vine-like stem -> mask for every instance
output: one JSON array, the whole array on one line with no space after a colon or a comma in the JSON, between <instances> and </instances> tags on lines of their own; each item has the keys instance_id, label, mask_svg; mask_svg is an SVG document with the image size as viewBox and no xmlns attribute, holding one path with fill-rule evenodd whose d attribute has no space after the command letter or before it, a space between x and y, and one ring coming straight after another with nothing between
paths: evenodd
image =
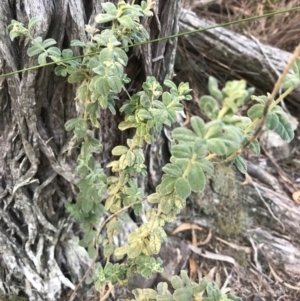
<instances>
[{"instance_id":1,"label":"vine-like stem","mask_svg":"<svg viewBox=\"0 0 300 301\"><path fill-rule=\"evenodd\" d=\"M269 110L271 110L277 105L288 95L292 92L294 88L292 87L290 87L281 95L280 96L275 102L271 104ZM244 130L244 134L246 134L253 128L261 121L261 118L257 118Z\"/></svg>"},{"instance_id":2,"label":"vine-like stem","mask_svg":"<svg viewBox=\"0 0 300 301\"><path fill-rule=\"evenodd\" d=\"M247 18L237 20L218 24L198 29L179 33L165 37L150 40L136 43L129 45L121 47L123 49L127 48L131 48L162 41L166 40L175 39L183 36L197 33L207 31L213 29L232 25L259 19L284 13L292 12L293 11L300 10L300 6L295 7L279 11L272 12ZM58 64L55 62L50 62L48 63L34 66L10 72L4 74L0 74L0 78L8 77L9 76L34 70L44 67ZM92 53L71 57L73 58L67 58L60 61L60 63L66 62L70 60L83 58L87 56L93 56L98 55L101 51L97 51Z\"/></svg>"},{"instance_id":3,"label":"vine-like stem","mask_svg":"<svg viewBox=\"0 0 300 301\"><path fill-rule=\"evenodd\" d=\"M270 96L269 97L265 107L264 110L262 118L260 119L260 123L258 127L255 132L241 148L236 151L222 162L220 163L223 164L229 162L235 158L236 156L240 154L242 150L246 148L248 146L257 138L261 131L266 118L268 112L271 107L271 103L274 98L280 89L281 86L284 79L288 73L294 63L299 56L300 54L300 44L299 44L288 62L282 73L278 79L276 83ZM291 90L292 92L292 88L290 88L286 91ZM276 105L274 102L274 106Z\"/></svg>"},{"instance_id":4,"label":"vine-like stem","mask_svg":"<svg viewBox=\"0 0 300 301\"><path fill-rule=\"evenodd\" d=\"M190 170L191 166L192 168L193 163L196 159L197 158L197 154L193 154L193 155L186 168L182 176L182 178L185 178L188 174Z\"/></svg>"},{"instance_id":5,"label":"vine-like stem","mask_svg":"<svg viewBox=\"0 0 300 301\"><path fill-rule=\"evenodd\" d=\"M74 298L78 290L87 277L90 271L91 271L95 264L98 257L99 249L99 239L102 231L108 222L121 213L138 204L142 203L145 199L141 200L129 205L122 208L108 217L102 224L97 232L97 235L95 240L96 242L96 250L95 255L90 265L74 290L68 301L72 301Z\"/></svg>"}]
</instances>

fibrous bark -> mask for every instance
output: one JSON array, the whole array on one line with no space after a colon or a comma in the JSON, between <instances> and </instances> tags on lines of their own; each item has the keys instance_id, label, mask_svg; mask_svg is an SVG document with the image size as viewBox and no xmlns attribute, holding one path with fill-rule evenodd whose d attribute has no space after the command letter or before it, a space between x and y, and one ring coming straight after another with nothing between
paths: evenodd
<instances>
[{"instance_id":1,"label":"fibrous bark","mask_svg":"<svg viewBox=\"0 0 300 301\"><path fill-rule=\"evenodd\" d=\"M67 120L76 116L74 87L68 85L65 79L56 77L53 72L53 67L47 67L0 79L0 262L0 292L8 295L21 293L27 295L30 300L66 300L65 292L74 288L90 263L86 250L78 245L78 236L81 231L79 226L65 212L64 207L65 203L75 201L77 176L75 170L78 145L64 129L64 124ZM21 38L10 41L7 26L13 18L26 24L30 18L37 16L42 20L34 28L34 36L56 39L58 48L68 48L72 39L87 40L85 24L94 25L94 16L101 12L101 0L5 0L0 2L0 69L2 74L36 65L38 60L27 56L28 41ZM172 76L173 65L175 57L176 42L163 41L152 45L146 45L131 52L131 58L127 72L133 78L129 91L134 92L139 89L146 75L159 75L160 82L167 76ZM155 16L142 21L152 38L173 34L177 32L180 1L162 0L156 1ZM126 136L120 134L117 128L121 116L114 116L104 111L101 115L102 130L97 135L104 145L104 151L99 158L105 167L110 157L110 149L121 141L125 140ZM161 149L148 149L159 158ZM121 96L119 106L125 97ZM77 48L75 55L81 54Z\"/></svg>"}]
</instances>

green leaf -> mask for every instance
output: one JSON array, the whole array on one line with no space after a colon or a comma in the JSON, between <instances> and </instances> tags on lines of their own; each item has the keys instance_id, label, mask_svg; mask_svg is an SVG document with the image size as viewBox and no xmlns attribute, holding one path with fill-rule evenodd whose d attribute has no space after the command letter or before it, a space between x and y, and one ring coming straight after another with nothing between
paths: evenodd
<instances>
[{"instance_id":1,"label":"green leaf","mask_svg":"<svg viewBox=\"0 0 300 301\"><path fill-rule=\"evenodd\" d=\"M93 208L93 202L91 200L87 200L87 198L82 204L81 209L82 207L83 212L86 213L90 212Z\"/></svg>"},{"instance_id":2,"label":"green leaf","mask_svg":"<svg viewBox=\"0 0 300 301\"><path fill-rule=\"evenodd\" d=\"M179 158L191 158L192 154L192 152L189 146L186 144L181 143L181 144L176 145L172 146L171 152L174 157Z\"/></svg>"},{"instance_id":3,"label":"green leaf","mask_svg":"<svg viewBox=\"0 0 300 301\"><path fill-rule=\"evenodd\" d=\"M168 117L168 111L165 109L154 109L150 111L153 113L155 121L159 124L164 124Z\"/></svg>"},{"instance_id":4,"label":"green leaf","mask_svg":"<svg viewBox=\"0 0 300 301\"><path fill-rule=\"evenodd\" d=\"M175 90L177 90L177 87L173 81L169 80L165 80L164 83L164 85Z\"/></svg>"},{"instance_id":5,"label":"green leaf","mask_svg":"<svg viewBox=\"0 0 300 301\"><path fill-rule=\"evenodd\" d=\"M108 14L98 14L95 18L95 22L98 23L104 23L109 22L116 19L116 16Z\"/></svg>"},{"instance_id":6,"label":"green leaf","mask_svg":"<svg viewBox=\"0 0 300 301\"><path fill-rule=\"evenodd\" d=\"M136 161L135 155L132 151L128 151L126 154L125 159L126 165L130 167L134 165L135 163L135 159Z\"/></svg>"},{"instance_id":7,"label":"green leaf","mask_svg":"<svg viewBox=\"0 0 300 301\"><path fill-rule=\"evenodd\" d=\"M95 258L96 252L96 250L94 246L93 245L89 245L88 250L88 254L91 259Z\"/></svg>"},{"instance_id":8,"label":"green leaf","mask_svg":"<svg viewBox=\"0 0 300 301\"><path fill-rule=\"evenodd\" d=\"M294 137L294 132L286 114L282 111L283 112L277 112L277 117L278 115L279 122L275 130L276 134L277 132L281 138L282 139L287 142L290 142Z\"/></svg>"},{"instance_id":9,"label":"green leaf","mask_svg":"<svg viewBox=\"0 0 300 301\"><path fill-rule=\"evenodd\" d=\"M128 57L126 53L123 49L119 48L114 48L114 51L117 58L120 63L124 66L126 66L128 62Z\"/></svg>"},{"instance_id":10,"label":"green leaf","mask_svg":"<svg viewBox=\"0 0 300 301\"><path fill-rule=\"evenodd\" d=\"M195 138L197 137L194 132L186 128L180 127L178 128L177 128L172 131L172 135L173 139L175 139L180 142L194 142Z\"/></svg>"},{"instance_id":11,"label":"green leaf","mask_svg":"<svg viewBox=\"0 0 300 301\"><path fill-rule=\"evenodd\" d=\"M143 247L142 244L138 243L136 243L131 245L130 246L130 247L128 251L128 257L131 258L135 258L139 256L142 252L143 251Z\"/></svg>"},{"instance_id":12,"label":"green leaf","mask_svg":"<svg viewBox=\"0 0 300 301\"><path fill-rule=\"evenodd\" d=\"M227 148L225 144L222 140L215 138L211 138L213 139L209 139L207 142L208 147L211 152L216 154L220 156L226 155L227 153Z\"/></svg>"},{"instance_id":13,"label":"green leaf","mask_svg":"<svg viewBox=\"0 0 300 301\"><path fill-rule=\"evenodd\" d=\"M192 289L189 287L182 287L177 289L176 289L173 295L173 299L176 301L191 301L193 300Z\"/></svg>"},{"instance_id":14,"label":"green leaf","mask_svg":"<svg viewBox=\"0 0 300 301\"><path fill-rule=\"evenodd\" d=\"M61 55L61 52L59 48L55 47L51 47L47 49L47 52L51 55L58 57L62 56Z\"/></svg>"},{"instance_id":15,"label":"green leaf","mask_svg":"<svg viewBox=\"0 0 300 301\"><path fill-rule=\"evenodd\" d=\"M222 91L218 88L218 83L215 77L210 76L208 82L208 89L211 95L218 100L222 100L223 99L223 95Z\"/></svg>"},{"instance_id":16,"label":"green leaf","mask_svg":"<svg viewBox=\"0 0 300 301\"><path fill-rule=\"evenodd\" d=\"M251 99L256 101L261 104L265 106L268 101L269 98L267 98L269 97L264 95L258 96L253 95L252 97L251 95Z\"/></svg>"},{"instance_id":17,"label":"green leaf","mask_svg":"<svg viewBox=\"0 0 300 301\"><path fill-rule=\"evenodd\" d=\"M226 295L229 300L236 301L244 301L242 299L231 294L228 294Z\"/></svg>"},{"instance_id":18,"label":"green leaf","mask_svg":"<svg viewBox=\"0 0 300 301\"><path fill-rule=\"evenodd\" d=\"M220 300L221 296L221 293L218 287L215 283L211 282L207 284L206 290L208 297L212 297L213 299L213 300L217 301Z\"/></svg>"},{"instance_id":19,"label":"green leaf","mask_svg":"<svg viewBox=\"0 0 300 301\"><path fill-rule=\"evenodd\" d=\"M89 103L86 107L86 111L89 115L90 120L93 121L92 119L95 115L97 119L97 111L99 107L98 103Z\"/></svg>"},{"instance_id":20,"label":"green leaf","mask_svg":"<svg viewBox=\"0 0 300 301\"><path fill-rule=\"evenodd\" d=\"M164 92L162 95L162 99L163 103L167 106L172 102L172 97L170 93L168 92Z\"/></svg>"},{"instance_id":21,"label":"green leaf","mask_svg":"<svg viewBox=\"0 0 300 301\"><path fill-rule=\"evenodd\" d=\"M108 244L104 246L103 253L106 258L110 257L114 252L115 248L116 247L112 244Z\"/></svg>"},{"instance_id":22,"label":"green leaf","mask_svg":"<svg viewBox=\"0 0 300 301\"><path fill-rule=\"evenodd\" d=\"M111 15L112 15L116 16L117 14L117 10L116 6L113 3L109 2L105 2L107 3L102 3L101 5L102 7L105 11L107 13Z\"/></svg>"},{"instance_id":23,"label":"green leaf","mask_svg":"<svg viewBox=\"0 0 300 301\"><path fill-rule=\"evenodd\" d=\"M86 77L84 73L79 71L74 73L70 75L69 74L68 81L68 82L72 84L75 83L82 82Z\"/></svg>"},{"instance_id":24,"label":"green leaf","mask_svg":"<svg viewBox=\"0 0 300 301\"><path fill-rule=\"evenodd\" d=\"M63 66L57 66L57 68L56 66L54 70L55 74L55 75L59 76L63 76L63 77L67 76L68 72L67 74L67 68Z\"/></svg>"},{"instance_id":25,"label":"green leaf","mask_svg":"<svg viewBox=\"0 0 300 301\"><path fill-rule=\"evenodd\" d=\"M74 132L77 138L80 139L84 137L85 137L85 136L87 132L87 124L85 120L81 119L79 119L79 121L76 125L75 130Z\"/></svg>"},{"instance_id":26,"label":"green leaf","mask_svg":"<svg viewBox=\"0 0 300 301\"><path fill-rule=\"evenodd\" d=\"M137 116L142 120L145 121L143 120L148 120L153 118L152 114L147 110L145 109L140 109L138 112Z\"/></svg>"},{"instance_id":27,"label":"green leaf","mask_svg":"<svg viewBox=\"0 0 300 301\"><path fill-rule=\"evenodd\" d=\"M76 68L75 66L69 66L67 67L67 71L70 75L71 74L75 73L77 69Z\"/></svg>"},{"instance_id":28,"label":"green leaf","mask_svg":"<svg viewBox=\"0 0 300 301\"><path fill-rule=\"evenodd\" d=\"M284 79L283 83L281 87L282 89L295 88L300 84L300 79L298 75L292 74L287 74L285 78Z\"/></svg>"},{"instance_id":29,"label":"green leaf","mask_svg":"<svg viewBox=\"0 0 300 301\"><path fill-rule=\"evenodd\" d=\"M149 244L152 252L154 253L152 254L158 254L160 252L162 241L164 240L160 237L161 236L154 231L153 232L150 236Z\"/></svg>"},{"instance_id":30,"label":"green leaf","mask_svg":"<svg viewBox=\"0 0 300 301\"><path fill-rule=\"evenodd\" d=\"M136 300L137 301L151 301L156 300L157 292L155 290L151 289L135 289L131 292L133 293Z\"/></svg>"},{"instance_id":31,"label":"green leaf","mask_svg":"<svg viewBox=\"0 0 300 301\"><path fill-rule=\"evenodd\" d=\"M251 142L249 146L249 147L253 153L257 156L260 154L260 145L258 141L256 140L255 140Z\"/></svg>"},{"instance_id":32,"label":"green leaf","mask_svg":"<svg viewBox=\"0 0 300 301\"><path fill-rule=\"evenodd\" d=\"M35 46L33 46L29 48L28 47L27 54L30 57L34 56L43 52L44 50L39 46L33 45Z\"/></svg>"},{"instance_id":33,"label":"green leaf","mask_svg":"<svg viewBox=\"0 0 300 301\"><path fill-rule=\"evenodd\" d=\"M57 44L57 42L52 38L51 38L44 40L43 43L42 42L44 48L47 48L53 45Z\"/></svg>"},{"instance_id":34,"label":"green leaf","mask_svg":"<svg viewBox=\"0 0 300 301\"><path fill-rule=\"evenodd\" d=\"M146 108L149 108L151 104L151 100L149 96L145 93L142 93L140 96L140 101L142 106ZM165 106L162 107L165 108Z\"/></svg>"},{"instance_id":35,"label":"green leaf","mask_svg":"<svg viewBox=\"0 0 300 301\"><path fill-rule=\"evenodd\" d=\"M209 119L216 119L219 113L218 103L214 97L205 95L200 98L199 103L200 108L202 109Z\"/></svg>"},{"instance_id":36,"label":"green leaf","mask_svg":"<svg viewBox=\"0 0 300 301\"><path fill-rule=\"evenodd\" d=\"M237 156L234 160L234 163L238 169L241 173L245 174L247 170L247 166L245 161L244 160L241 156Z\"/></svg>"},{"instance_id":37,"label":"green leaf","mask_svg":"<svg viewBox=\"0 0 300 301\"><path fill-rule=\"evenodd\" d=\"M161 199L161 195L157 193L152 193L154 194L149 195L147 199L149 203L159 203Z\"/></svg>"},{"instance_id":38,"label":"green leaf","mask_svg":"<svg viewBox=\"0 0 300 301\"><path fill-rule=\"evenodd\" d=\"M82 150L85 149L86 149L87 152L91 152L98 153L102 150L103 147L99 140L92 137L88 136L86 140L83 142L82 146Z\"/></svg>"},{"instance_id":39,"label":"green leaf","mask_svg":"<svg viewBox=\"0 0 300 301\"><path fill-rule=\"evenodd\" d=\"M185 200L190 194L191 192L191 188L188 180L184 178L180 178L176 180L175 185L175 190L177 195L181 200Z\"/></svg>"},{"instance_id":40,"label":"green leaf","mask_svg":"<svg viewBox=\"0 0 300 301\"><path fill-rule=\"evenodd\" d=\"M172 277L171 280L171 284L172 286L175 290L183 287L184 285L184 284L181 278L177 275L176 275Z\"/></svg>"},{"instance_id":41,"label":"green leaf","mask_svg":"<svg viewBox=\"0 0 300 301\"><path fill-rule=\"evenodd\" d=\"M265 126L270 130L275 130L279 123L279 119L277 115L276 114L272 112L268 112L266 118L265 122Z\"/></svg>"},{"instance_id":42,"label":"green leaf","mask_svg":"<svg viewBox=\"0 0 300 301\"><path fill-rule=\"evenodd\" d=\"M107 97L109 93L110 89L110 86L107 78L106 77L102 77L98 76L94 83L94 87L96 91L99 91L102 96ZM91 84L92 86L92 83Z\"/></svg>"},{"instance_id":43,"label":"green leaf","mask_svg":"<svg viewBox=\"0 0 300 301\"><path fill-rule=\"evenodd\" d=\"M73 118L75 119L70 119L65 123L65 127L66 131L70 131L74 129L77 125L79 125L82 119L80 118Z\"/></svg>"},{"instance_id":44,"label":"green leaf","mask_svg":"<svg viewBox=\"0 0 300 301\"><path fill-rule=\"evenodd\" d=\"M47 63L46 59L48 55L48 53L46 52L41 53L38 57L38 61L39 65L45 65Z\"/></svg>"},{"instance_id":45,"label":"green leaf","mask_svg":"<svg viewBox=\"0 0 300 301\"><path fill-rule=\"evenodd\" d=\"M252 119L261 118L263 116L264 108L265 106L262 104L256 104L254 105L248 110L247 115Z\"/></svg>"},{"instance_id":46,"label":"green leaf","mask_svg":"<svg viewBox=\"0 0 300 301\"><path fill-rule=\"evenodd\" d=\"M166 195L171 193L174 189L175 185L175 181L178 179L175 177L174 177L167 175L163 175L161 184L159 186L159 191L162 195Z\"/></svg>"},{"instance_id":47,"label":"green leaf","mask_svg":"<svg viewBox=\"0 0 300 301\"><path fill-rule=\"evenodd\" d=\"M295 62L293 64L292 69L296 76L297 75L300 79L300 60L298 57Z\"/></svg>"},{"instance_id":48,"label":"green leaf","mask_svg":"<svg viewBox=\"0 0 300 301\"><path fill-rule=\"evenodd\" d=\"M201 159L196 161L198 162L196 163L199 163L203 171L209 174L210 175L214 175L214 167L213 163L205 159Z\"/></svg>"},{"instance_id":49,"label":"green leaf","mask_svg":"<svg viewBox=\"0 0 300 301\"><path fill-rule=\"evenodd\" d=\"M93 281L94 281L92 277L87 277L85 281L86 284L89 285L93 283Z\"/></svg>"},{"instance_id":50,"label":"green leaf","mask_svg":"<svg viewBox=\"0 0 300 301\"><path fill-rule=\"evenodd\" d=\"M194 116L190 119L191 125L191 126L194 132L198 137L203 138L205 135L205 124L203 120L199 117L198 116Z\"/></svg>"},{"instance_id":51,"label":"green leaf","mask_svg":"<svg viewBox=\"0 0 300 301\"><path fill-rule=\"evenodd\" d=\"M177 178L181 177L183 172L182 171L178 166L174 164L169 163L165 165L162 169L164 172L165 173L171 176L173 176Z\"/></svg>"},{"instance_id":52,"label":"green leaf","mask_svg":"<svg viewBox=\"0 0 300 301\"><path fill-rule=\"evenodd\" d=\"M118 19L118 20L122 26L126 27L124 28L133 29L134 27L134 22L132 18L126 15L123 16L119 18Z\"/></svg>"},{"instance_id":53,"label":"green leaf","mask_svg":"<svg viewBox=\"0 0 300 301\"><path fill-rule=\"evenodd\" d=\"M65 49L62 51L62 55L64 59L68 59L73 57L73 51L70 49Z\"/></svg>"},{"instance_id":54,"label":"green leaf","mask_svg":"<svg viewBox=\"0 0 300 301\"><path fill-rule=\"evenodd\" d=\"M123 131L130 128L134 128L137 127L137 123L132 122L128 121L124 121L120 123L118 127L119 129Z\"/></svg>"},{"instance_id":55,"label":"green leaf","mask_svg":"<svg viewBox=\"0 0 300 301\"><path fill-rule=\"evenodd\" d=\"M200 138L196 138L193 149L193 151L196 155L197 154L198 157L202 157L206 155L207 153L207 147L206 142L205 140Z\"/></svg>"},{"instance_id":56,"label":"green leaf","mask_svg":"<svg viewBox=\"0 0 300 301\"><path fill-rule=\"evenodd\" d=\"M39 17L34 17L30 19L28 24L28 28L29 30L37 23L41 20Z\"/></svg>"},{"instance_id":57,"label":"green leaf","mask_svg":"<svg viewBox=\"0 0 300 301\"><path fill-rule=\"evenodd\" d=\"M80 47L86 47L86 43L83 42L79 40L74 39L76 40L71 40L71 44L70 45L74 47L77 47L75 46Z\"/></svg>"},{"instance_id":58,"label":"green leaf","mask_svg":"<svg viewBox=\"0 0 300 301\"><path fill-rule=\"evenodd\" d=\"M116 257L121 258L128 253L129 247L127 246L121 246L123 247L119 247L115 249L114 254Z\"/></svg>"},{"instance_id":59,"label":"green leaf","mask_svg":"<svg viewBox=\"0 0 300 301\"><path fill-rule=\"evenodd\" d=\"M117 77L115 76L110 76L112 77L108 77L107 80L111 89L116 93L120 93L122 91L123 85L122 81Z\"/></svg>"},{"instance_id":60,"label":"green leaf","mask_svg":"<svg viewBox=\"0 0 300 301\"><path fill-rule=\"evenodd\" d=\"M173 193L170 195L166 195L168 196L162 197L160 199L160 203L159 201L160 208L164 214L165 213L167 215L172 211L174 210L174 195ZM160 187L158 185L157 190L158 191Z\"/></svg>"},{"instance_id":61,"label":"green leaf","mask_svg":"<svg viewBox=\"0 0 300 301\"><path fill-rule=\"evenodd\" d=\"M206 288L209 282L208 282L207 278L202 278L199 284L200 285L198 285L194 287L193 286L192 293L194 294L198 294L203 292Z\"/></svg>"},{"instance_id":62,"label":"green leaf","mask_svg":"<svg viewBox=\"0 0 300 301\"><path fill-rule=\"evenodd\" d=\"M191 166L187 176L187 179L192 190L192 191L196 192L200 192L204 190L206 182L206 180L205 175L201 166L198 162L194 162Z\"/></svg>"},{"instance_id":63,"label":"green leaf","mask_svg":"<svg viewBox=\"0 0 300 301\"><path fill-rule=\"evenodd\" d=\"M114 149L113 147L112 154L115 156L120 156L126 153L127 153L128 149L129 151L128 147L120 145L118 147L117 145Z\"/></svg>"},{"instance_id":64,"label":"green leaf","mask_svg":"<svg viewBox=\"0 0 300 301\"><path fill-rule=\"evenodd\" d=\"M112 61L114 58L114 56L113 49L107 48L105 48L101 50L99 58L100 62L104 63L104 62L108 61Z\"/></svg>"}]
</instances>

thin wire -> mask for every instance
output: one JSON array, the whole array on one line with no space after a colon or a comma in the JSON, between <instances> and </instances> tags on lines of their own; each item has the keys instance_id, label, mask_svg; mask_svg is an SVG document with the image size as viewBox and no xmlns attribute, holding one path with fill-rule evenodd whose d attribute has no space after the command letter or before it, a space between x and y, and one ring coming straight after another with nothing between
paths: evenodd
<instances>
[{"instance_id":1,"label":"thin wire","mask_svg":"<svg viewBox=\"0 0 300 301\"><path fill-rule=\"evenodd\" d=\"M209 30L221 27L226 27L232 25L259 19L267 17L273 16L284 13L296 11L300 9L300 6L292 8L273 12L257 16L250 17L246 18L214 25L202 28L179 33L165 37L155 39L134 44L122 47L122 49L145 45L162 41L172 39L179 37ZM55 65L57 62L51 62L41 65L37 65L8 73L0 75L0 79L6 77L16 74L29 71L48 66ZM61 60L60 62L64 62L68 61L89 56L94 56L100 53L100 51L95 52L66 59Z\"/></svg>"}]
</instances>

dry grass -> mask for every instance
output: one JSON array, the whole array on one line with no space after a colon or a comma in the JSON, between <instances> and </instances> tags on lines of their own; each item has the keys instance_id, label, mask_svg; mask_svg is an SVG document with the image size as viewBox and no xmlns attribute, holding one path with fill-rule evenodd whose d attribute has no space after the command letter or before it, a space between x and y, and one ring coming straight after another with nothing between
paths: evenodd
<instances>
[{"instance_id":1,"label":"dry grass","mask_svg":"<svg viewBox=\"0 0 300 301\"><path fill-rule=\"evenodd\" d=\"M257 38L262 42L284 50L292 52L299 42L300 32L299 22L300 14L299 10L294 12L286 13L267 18L264 18L231 26L231 29L248 36L252 35ZM220 23L263 14L270 12L282 10L300 6L300 0L264 0L260 1L254 0L223 0L216 2L210 6L204 9L201 7L196 5L193 9L200 15L206 18L213 19L215 22Z\"/></svg>"}]
</instances>

